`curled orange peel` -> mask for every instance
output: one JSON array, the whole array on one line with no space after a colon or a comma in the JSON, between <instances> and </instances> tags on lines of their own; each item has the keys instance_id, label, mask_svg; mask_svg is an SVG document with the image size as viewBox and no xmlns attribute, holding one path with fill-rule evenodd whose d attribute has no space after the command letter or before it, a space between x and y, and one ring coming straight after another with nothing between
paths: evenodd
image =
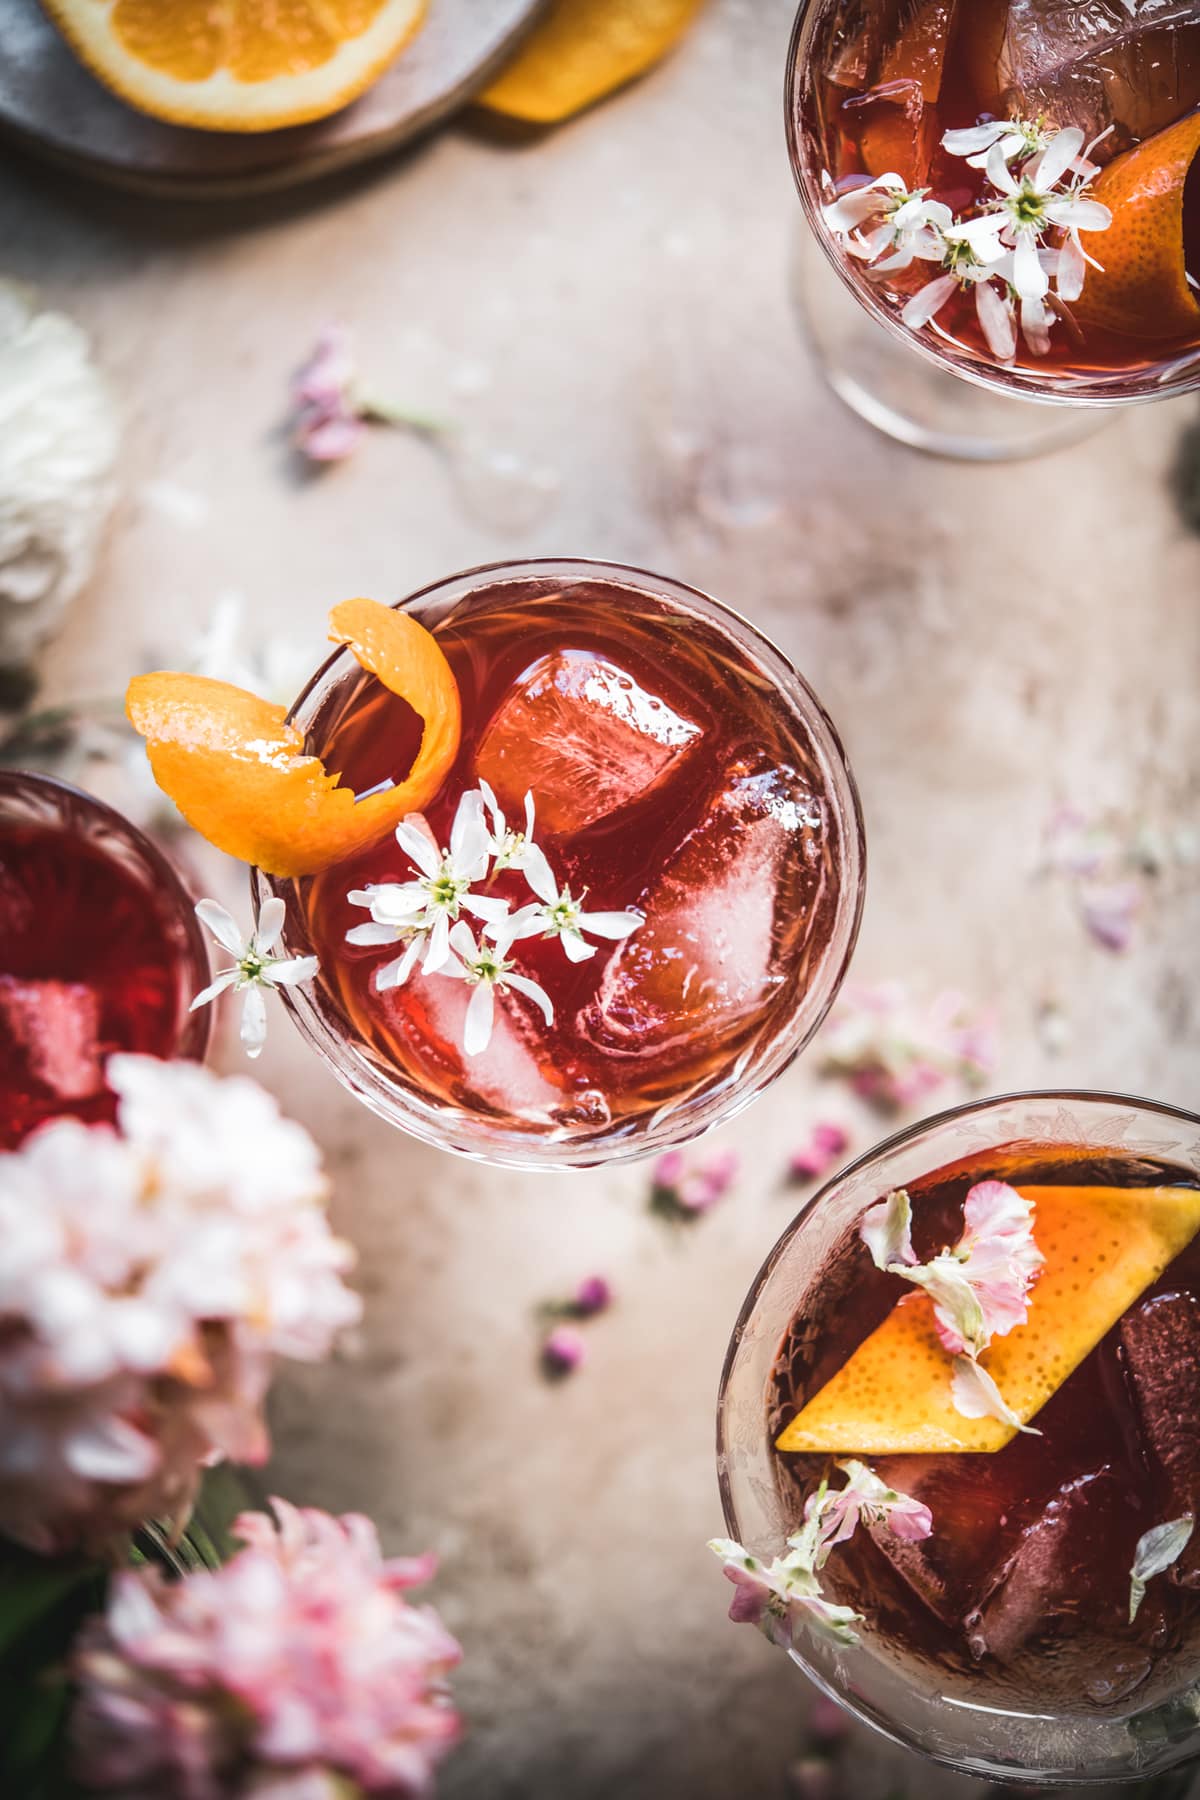
<instances>
[{"instance_id":1,"label":"curled orange peel","mask_svg":"<svg viewBox=\"0 0 1200 1800\"><path fill-rule=\"evenodd\" d=\"M1103 268L1088 270L1082 294L1070 310L1083 328L1098 327L1123 335L1161 340L1200 332L1200 303L1187 278L1184 235L1184 194L1189 171L1200 150L1200 113L1198 109L1109 163L1092 184L1088 194L1112 209L1113 225L1089 240L1089 248Z\"/></svg>"},{"instance_id":2,"label":"curled orange peel","mask_svg":"<svg viewBox=\"0 0 1200 1800\"><path fill-rule=\"evenodd\" d=\"M286 709L233 685L192 674L161 672L134 677L126 693L127 716L145 740L154 778L189 823L217 848L284 879L313 874L362 851L394 828L405 815L429 805L455 761L461 734L461 702L453 673L434 637L412 617L365 598L336 605L330 616L330 639L349 648L360 665L413 707L424 722L421 743L410 772L396 786L361 801L316 756L305 752L303 733L287 722Z\"/></svg>"}]
</instances>

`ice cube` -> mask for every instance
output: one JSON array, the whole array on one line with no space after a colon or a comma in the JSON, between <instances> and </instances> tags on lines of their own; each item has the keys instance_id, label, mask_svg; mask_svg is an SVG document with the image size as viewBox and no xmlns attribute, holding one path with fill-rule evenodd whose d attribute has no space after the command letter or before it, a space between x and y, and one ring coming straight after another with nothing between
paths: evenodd
<instances>
[{"instance_id":1,"label":"ice cube","mask_svg":"<svg viewBox=\"0 0 1200 1800\"><path fill-rule=\"evenodd\" d=\"M1171 124L1184 108L1183 98L1200 79L1200 25L1194 0L1012 0L1001 59L1001 83L1010 112L1029 119L1043 114L1058 127L1080 126L1089 140L1112 125L1117 128L1096 153L1101 162Z\"/></svg>"},{"instance_id":2,"label":"ice cube","mask_svg":"<svg viewBox=\"0 0 1200 1800\"><path fill-rule=\"evenodd\" d=\"M579 1017L580 1032L607 1049L637 1052L689 1041L703 1042L732 1031L765 1005L788 982L790 955L811 929L825 880L825 807L800 774L760 753L731 761L703 818L686 837L638 903L646 916L644 926L623 942L606 967L595 1002Z\"/></svg>"},{"instance_id":3,"label":"ice cube","mask_svg":"<svg viewBox=\"0 0 1200 1800\"><path fill-rule=\"evenodd\" d=\"M892 1568L930 1612L945 1625L959 1627L986 1587L988 1572L1002 1554L1003 1525L1017 1495L1030 1484L1020 1444L1016 1456L947 1459L941 1456L897 1456L880 1459L874 1466L877 1475L891 1487L927 1505L933 1517L933 1532L928 1538L912 1543L898 1538L884 1526L870 1528L871 1537Z\"/></svg>"},{"instance_id":4,"label":"ice cube","mask_svg":"<svg viewBox=\"0 0 1200 1800\"><path fill-rule=\"evenodd\" d=\"M1125 1365L1134 1388L1143 1438L1170 1486L1172 1517L1189 1511L1200 1519L1200 1415L1197 1411L1197 1398L1200 1394L1200 1304L1191 1293L1164 1293L1146 1300L1126 1314L1119 1329ZM1173 1581L1190 1588L1200 1587L1200 1547L1195 1536L1170 1574Z\"/></svg>"},{"instance_id":5,"label":"ice cube","mask_svg":"<svg viewBox=\"0 0 1200 1800\"><path fill-rule=\"evenodd\" d=\"M376 997L385 1013L402 1018L401 1033L406 1042L419 1044L422 1060L435 1058L440 1067L454 1070L454 1088L511 1120L542 1125L555 1123L563 1095L524 1038L518 1011L521 1002L497 994L492 1038L482 1054L468 1058L462 1053L466 1013L472 990L465 981L435 974L431 976L418 975L404 990Z\"/></svg>"},{"instance_id":6,"label":"ice cube","mask_svg":"<svg viewBox=\"0 0 1200 1800\"><path fill-rule=\"evenodd\" d=\"M1064 1484L1023 1534L982 1606L967 1619L968 1643L975 1658L989 1655L1002 1663L1011 1663L1021 1651L1045 1634L1061 1635L1073 1629L1081 1619L1095 1624L1095 1582L1110 1560L1107 1550L1129 1512L1129 1496L1109 1469L1104 1468Z\"/></svg>"},{"instance_id":7,"label":"ice cube","mask_svg":"<svg viewBox=\"0 0 1200 1800\"><path fill-rule=\"evenodd\" d=\"M543 655L523 673L487 727L477 754L477 773L493 787L507 813L519 819L526 790L534 792L539 826L555 833L580 831L649 792L703 736L699 725L684 717L611 661L588 650L567 650Z\"/></svg>"},{"instance_id":8,"label":"ice cube","mask_svg":"<svg viewBox=\"0 0 1200 1800\"><path fill-rule=\"evenodd\" d=\"M97 1096L104 1091L100 1038L100 998L96 991L85 984L51 979L27 979L0 973L0 1019L9 1038L23 1055L29 1078L61 1100L74 1102Z\"/></svg>"}]
</instances>

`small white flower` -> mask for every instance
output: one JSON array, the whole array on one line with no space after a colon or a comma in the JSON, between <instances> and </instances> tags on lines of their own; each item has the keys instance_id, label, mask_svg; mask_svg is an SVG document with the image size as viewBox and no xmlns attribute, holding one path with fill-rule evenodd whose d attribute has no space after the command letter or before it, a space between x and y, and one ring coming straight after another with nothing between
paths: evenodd
<instances>
[{"instance_id":1,"label":"small white flower","mask_svg":"<svg viewBox=\"0 0 1200 1800\"><path fill-rule=\"evenodd\" d=\"M214 899L202 899L195 907L196 914L223 948L236 958L233 966L220 972L212 983L193 999L189 1011L207 1005L228 988L244 994L240 1036L248 1057L258 1058L265 1042L267 1023L264 989L293 986L314 978L320 966L315 956L291 958L272 955L281 935L286 913L285 901L274 895L262 904L257 927L244 941L231 914Z\"/></svg>"},{"instance_id":2,"label":"small white flower","mask_svg":"<svg viewBox=\"0 0 1200 1800\"><path fill-rule=\"evenodd\" d=\"M1016 119L991 122L963 129L947 131L942 138L942 146L949 154L964 158L969 166L982 169L987 167L990 152L997 146L1006 164L1033 156L1045 148L1050 141L1045 119L1029 121Z\"/></svg>"},{"instance_id":3,"label":"small white flower","mask_svg":"<svg viewBox=\"0 0 1200 1800\"><path fill-rule=\"evenodd\" d=\"M464 1030L464 1053L469 1057L480 1055L488 1048L494 1027L495 993L515 990L533 1001L542 1011L547 1025L553 1025L554 1011L550 998L539 984L514 972L514 966L507 956L512 939L503 933L495 943L477 942L466 921L459 921L450 929L448 955L440 973L467 981L474 988L468 1006Z\"/></svg>"},{"instance_id":4,"label":"small white flower","mask_svg":"<svg viewBox=\"0 0 1200 1800\"><path fill-rule=\"evenodd\" d=\"M509 915L508 901L472 893L472 886L488 874L490 838L483 811L483 797L477 789L463 794L452 825L449 849L441 851L423 817L413 814L396 827L395 839L421 873L415 881L374 885L349 893L350 903L369 909L372 923L355 927L346 935L349 942L360 945L400 942L406 946L402 956L376 973L376 987L381 990L402 985L420 962L429 976L446 967L451 927L464 911L496 926Z\"/></svg>"},{"instance_id":5,"label":"small white flower","mask_svg":"<svg viewBox=\"0 0 1200 1800\"><path fill-rule=\"evenodd\" d=\"M1061 131L1015 175L1008 167L1001 143L994 144L987 157L987 179L1002 197L984 217L957 229L963 237L974 227L985 227L987 220L1000 220L1005 243L1015 251L1011 283L1022 299L1043 301L1049 289L1050 277L1038 253L1042 238L1052 226L1064 230L1072 247L1069 268L1075 274L1079 257L1088 260L1079 240L1079 232L1105 231L1112 225L1112 213L1106 206L1086 196L1087 180L1074 179L1065 187L1060 186L1081 154L1085 135L1077 127ZM978 248L978 233L970 240Z\"/></svg>"},{"instance_id":6,"label":"small white flower","mask_svg":"<svg viewBox=\"0 0 1200 1800\"><path fill-rule=\"evenodd\" d=\"M1131 1570L1129 1621L1134 1622L1146 1593L1148 1582L1174 1565L1187 1547L1193 1535L1195 1519L1193 1514L1187 1513L1174 1520L1149 1529L1138 1541Z\"/></svg>"},{"instance_id":7,"label":"small white flower","mask_svg":"<svg viewBox=\"0 0 1200 1800\"><path fill-rule=\"evenodd\" d=\"M621 912L585 912L568 887L559 888L540 848L531 843L526 846L522 865L526 880L537 897L537 903L522 908L501 926L508 942L538 936L560 939L564 953L571 962L581 962L595 955L598 946L586 942L584 933L608 940L623 940L644 924L644 915L632 909Z\"/></svg>"},{"instance_id":8,"label":"small white flower","mask_svg":"<svg viewBox=\"0 0 1200 1800\"><path fill-rule=\"evenodd\" d=\"M480 789L486 811L490 816L488 824L488 852L493 861L493 873L498 874L507 869L524 870L526 855L534 848L533 839L535 812L532 792L527 792L524 800L525 828L523 832L510 828L493 791L488 783L480 779Z\"/></svg>"},{"instance_id":9,"label":"small white flower","mask_svg":"<svg viewBox=\"0 0 1200 1800\"><path fill-rule=\"evenodd\" d=\"M953 214L943 203L927 199L927 190L909 191L899 175L889 174L854 190L823 209L824 222L833 233L842 238L848 254L872 264L875 273L897 272L909 267L915 259L940 262L944 252L943 233L953 220ZM861 229L872 217L879 221L865 236Z\"/></svg>"}]
</instances>

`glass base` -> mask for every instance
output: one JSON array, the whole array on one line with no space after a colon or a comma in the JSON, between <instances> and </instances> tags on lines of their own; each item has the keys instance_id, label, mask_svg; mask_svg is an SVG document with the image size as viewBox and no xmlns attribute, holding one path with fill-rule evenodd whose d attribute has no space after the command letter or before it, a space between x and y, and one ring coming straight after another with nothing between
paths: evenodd
<instances>
[{"instance_id":1,"label":"glass base","mask_svg":"<svg viewBox=\"0 0 1200 1800\"><path fill-rule=\"evenodd\" d=\"M792 294L811 348L827 383L850 409L886 436L927 454L983 463L1018 460L1044 454L1092 436L1108 422L1111 409L1059 406L993 392L934 365L893 337L857 300L829 260L804 219L797 224L792 262Z\"/></svg>"}]
</instances>

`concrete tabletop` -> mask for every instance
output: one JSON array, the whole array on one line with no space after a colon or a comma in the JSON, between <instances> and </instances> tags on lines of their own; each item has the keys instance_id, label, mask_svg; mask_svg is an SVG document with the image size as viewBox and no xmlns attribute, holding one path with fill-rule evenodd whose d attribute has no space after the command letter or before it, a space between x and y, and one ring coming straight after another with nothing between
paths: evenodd
<instances>
[{"instance_id":1,"label":"concrete tabletop","mask_svg":"<svg viewBox=\"0 0 1200 1800\"><path fill-rule=\"evenodd\" d=\"M875 436L827 393L799 337L787 280L798 210L783 148L780 95L792 0L714 0L675 58L633 89L551 135L513 142L468 121L372 173L287 200L192 210L116 197L4 155L0 170L0 271L29 281L83 323L125 409L123 494L97 574L44 660L47 699L120 691L132 668L180 658L227 589L246 597L250 635L319 650L328 605L354 592L389 598L480 561L540 554L590 554L659 568L723 596L773 636L815 685L842 730L864 797L871 873L856 979L903 979L924 996L952 986L999 1016L995 1088L1103 1086L1194 1106L1200 1089L1200 875L1151 882L1131 950L1115 955L1087 936L1065 883L1037 879L1045 821L1062 802L1172 829L1195 821L1200 762L1200 541L1179 522L1167 481L1194 404L1134 408L1088 441L1043 460L988 470L924 459ZM725 1623L728 1591L704 1542L721 1528L712 1449L715 1390L729 1331L754 1272L803 1197L783 1180L790 1151L819 1116L846 1116L862 1149L887 1128L804 1061L719 1138L745 1157L737 1192L703 1224L675 1234L647 1214L645 1170L536 1178L484 1169L417 1146L346 1097L280 1015L259 1070L319 1138L336 1177L338 1225L358 1244L368 1314L359 1339L325 1369L284 1372L274 1395L275 1487L295 1499L375 1514L390 1548L441 1554L435 1598L467 1650L457 1689L471 1729L440 1786L448 1800L783 1800L787 1765L803 1753L809 1695L801 1675L756 1634ZM314 476L298 473L284 437L288 375L331 317L353 326L371 387L454 426L440 449L404 432L374 431L349 463ZM589 1365L556 1387L538 1378L533 1308L595 1271L614 1283L616 1307L588 1328ZM848 1796L975 1792L863 1737ZM214 855L201 878L243 907L241 877ZM229 1019L217 1060L242 1066Z\"/></svg>"}]
</instances>

